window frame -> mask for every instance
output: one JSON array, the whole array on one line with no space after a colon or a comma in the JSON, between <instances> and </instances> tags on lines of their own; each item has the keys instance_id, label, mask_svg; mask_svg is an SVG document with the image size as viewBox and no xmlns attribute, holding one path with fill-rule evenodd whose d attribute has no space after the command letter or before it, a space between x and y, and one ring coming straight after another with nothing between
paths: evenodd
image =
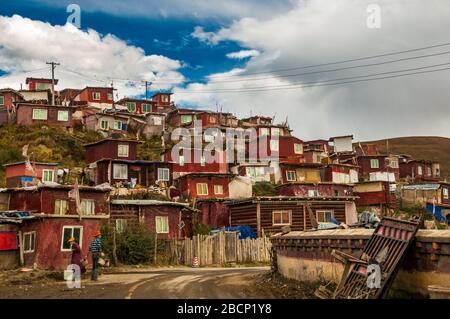
<instances>
[{"instance_id":1,"label":"window frame","mask_svg":"<svg viewBox=\"0 0 450 319\"><path fill-rule=\"evenodd\" d=\"M189 124L193 122L193 115L191 114L184 114L180 116L180 123L184 125L187 124ZM183 121L183 118L185 118L188 117L191 119L188 121Z\"/></svg>"},{"instance_id":2,"label":"window frame","mask_svg":"<svg viewBox=\"0 0 450 319\"><path fill-rule=\"evenodd\" d=\"M60 247L61 251L66 252L70 252L71 250L70 246L68 249L65 249L64 246L64 237L65 229L72 229L71 236L75 235L74 234L74 229L80 229L80 237L78 243L81 249L82 245L83 237L83 226L73 225L66 225L62 227L61 239L61 243Z\"/></svg>"},{"instance_id":3,"label":"window frame","mask_svg":"<svg viewBox=\"0 0 450 319\"><path fill-rule=\"evenodd\" d=\"M95 91L93 92L92 93L92 98L93 100L97 101L101 100L101 92ZM96 98L97 96L98 94L98 98Z\"/></svg>"},{"instance_id":4,"label":"window frame","mask_svg":"<svg viewBox=\"0 0 450 319\"><path fill-rule=\"evenodd\" d=\"M318 190L316 189L309 189L308 192L308 197L319 197L319 195L320 195ZM315 192L312 194L311 196L311 192Z\"/></svg>"},{"instance_id":5,"label":"window frame","mask_svg":"<svg viewBox=\"0 0 450 319\"><path fill-rule=\"evenodd\" d=\"M33 108L32 113L32 120L48 120L48 110L43 108ZM38 111L46 112L45 113L45 118L39 118L35 116L35 112Z\"/></svg>"},{"instance_id":6,"label":"window frame","mask_svg":"<svg viewBox=\"0 0 450 319\"><path fill-rule=\"evenodd\" d=\"M329 210L323 209L321 210L316 210L315 214L316 220L319 224L322 223L327 223L331 222L332 218L334 218L335 215L334 210ZM324 217L325 217L325 213L331 213L330 221L324 221L320 222L319 219L319 213L324 213Z\"/></svg>"},{"instance_id":7,"label":"window frame","mask_svg":"<svg viewBox=\"0 0 450 319\"><path fill-rule=\"evenodd\" d=\"M58 110L57 117L57 121L61 122L65 122L69 121L69 111L67 110ZM62 119L60 118L60 114L62 114L62 113L66 114L66 119Z\"/></svg>"},{"instance_id":8,"label":"window frame","mask_svg":"<svg viewBox=\"0 0 450 319\"><path fill-rule=\"evenodd\" d=\"M129 157L129 144L118 144L117 149L117 156L120 157ZM126 152L123 152L123 150L126 150ZM122 153L121 151L122 149Z\"/></svg>"},{"instance_id":9,"label":"window frame","mask_svg":"<svg viewBox=\"0 0 450 319\"><path fill-rule=\"evenodd\" d=\"M223 195L224 193L224 189L223 185L219 184L214 184L213 189L214 187L214 194L217 195ZM216 187L220 188L222 190L219 192L216 191Z\"/></svg>"},{"instance_id":10,"label":"window frame","mask_svg":"<svg viewBox=\"0 0 450 319\"><path fill-rule=\"evenodd\" d=\"M142 113L152 113L153 107L152 109L152 104L146 103L142 103L141 105L141 109ZM145 108L146 108L149 107L150 109L150 111L146 111Z\"/></svg>"},{"instance_id":11,"label":"window frame","mask_svg":"<svg viewBox=\"0 0 450 319\"><path fill-rule=\"evenodd\" d=\"M124 130L122 129L124 121L120 120L114 120L114 122L113 129L116 130ZM115 124L120 123L120 128L117 128L117 125Z\"/></svg>"},{"instance_id":12,"label":"window frame","mask_svg":"<svg viewBox=\"0 0 450 319\"><path fill-rule=\"evenodd\" d=\"M260 136L269 136L270 134L270 128L264 127L260 128L259 127L259 132Z\"/></svg>"},{"instance_id":13,"label":"window frame","mask_svg":"<svg viewBox=\"0 0 450 319\"><path fill-rule=\"evenodd\" d=\"M303 154L303 144L299 143L294 143L294 153L297 154ZM296 148L299 147L299 149Z\"/></svg>"},{"instance_id":14,"label":"window frame","mask_svg":"<svg viewBox=\"0 0 450 319\"><path fill-rule=\"evenodd\" d=\"M158 234L168 234L170 231L169 221L169 217L167 216L155 216L155 232ZM166 221L165 222L166 227L165 231L158 230L158 219Z\"/></svg>"},{"instance_id":15,"label":"window frame","mask_svg":"<svg viewBox=\"0 0 450 319\"><path fill-rule=\"evenodd\" d=\"M127 109L130 112L136 112L136 102L128 102L126 103Z\"/></svg>"},{"instance_id":16,"label":"window frame","mask_svg":"<svg viewBox=\"0 0 450 319\"><path fill-rule=\"evenodd\" d=\"M42 172L42 178L41 176L42 182L54 182L55 180L55 175L56 175L54 170L48 169L43 169ZM51 171L52 176L52 180L45 180L46 173L50 173Z\"/></svg>"},{"instance_id":17,"label":"window frame","mask_svg":"<svg viewBox=\"0 0 450 319\"><path fill-rule=\"evenodd\" d=\"M101 119L100 122L100 129L105 130L109 130L109 122L107 120ZM106 123L106 127L103 127L103 123Z\"/></svg>"},{"instance_id":18,"label":"window frame","mask_svg":"<svg viewBox=\"0 0 450 319\"><path fill-rule=\"evenodd\" d=\"M69 211L69 201L66 199L55 199L54 204L54 209L53 211L55 215L58 215L62 216L67 215L67 214ZM66 208L64 213L61 213L61 208L64 206L60 203L63 202L65 203L65 208ZM60 202L59 206L59 211L58 213L56 212L57 204L55 203Z\"/></svg>"},{"instance_id":19,"label":"window frame","mask_svg":"<svg viewBox=\"0 0 450 319\"><path fill-rule=\"evenodd\" d=\"M115 220L115 229L117 233L123 233L126 227L127 227L128 221L127 219L120 218ZM120 224L122 225L119 225Z\"/></svg>"},{"instance_id":20,"label":"window frame","mask_svg":"<svg viewBox=\"0 0 450 319\"><path fill-rule=\"evenodd\" d=\"M286 170L286 179L288 182L292 182L297 181L296 171L294 170ZM293 174L294 178L295 179L291 179L290 180L289 175L293 173L294 175Z\"/></svg>"},{"instance_id":21,"label":"window frame","mask_svg":"<svg viewBox=\"0 0 450 319\"><path fill-rule=\"evenodd\" d=\"M113 179L120 180L128 180L128 165L126 164L122 164L114 163L112 168L113 170ZM120 170L121 170L126 167L126 174L123 174L127 176L126 177L122 177L122 174L119 178L117 174L115 174L119 171L116 171L116 167L121 167Z\"/></svg>"},{"instance_id":22,"label":"window frame","mask_svg":"<svg viewBox=\"0 0 450 319\"><path fill-rule=\"evenodd\" d=\"M443 188L442 191L443 199L449 199L449 188Z\"/></svg>"},{"instance_id":23,"label":"window frame","mask_svg":"<svg viewBox=\"0 0 450 319\"><path fill-rule=\"evenodd\" d=\"M379 159L377 158L375 159L370 159L370 168L373 169L379 169L380 167ZM376 160L376 165L377 166L373 165L375 162Z\"/></svg>"},{"instance_id":24,"label":"window frame","mask_svg":"<svg viewBox=\"0 0 450 319\"><path fill-rule=\"evenodd\" d=\"M209 195L208 184L209 183L198 182L200 183L196 183L196 194L202 196L207 196ZM204 184L205 186L206 193L199 192L199 190L199 186L202 187L203 187ZM201 190L202 190L204 189L200 189Z\"/></svg>"},{"instance_id":25,"label":"window frame","mask_svg":"<svg viewBox=\"0 0 450 319\"><path fill-rule=\"evenodd\" d=\"M273 210L272 213L272 226L281 226L292 225L292 210ZM281 214L281 219L280 217L281 223L275 223L275 214ZM283 217L283 213L288 213L288 223L285 223Z\"/></svg>"},{"instance_id":26,"label":"window frame","mask_svg":"<svg viewBox=\"0 0 450 319\"><path fill-rule=\"evenodd\" d=\"M168 168L158 168L157 171L158 177L158 181L170 181L170 169ZM161 177L161 172L167 172L167 179L163 178L159 178ZM163 174L164 176L164 173Z\"/></svg>"},{"instance_id":27,"label":"window frame","mask_svg":"<svg viewBox=\"0 0 450 319\"><path fill-rule=\"evenodd\" d=\"M34 253L36 248L36 231L31 231L29 232L24 232L23 235L23 253L25 254L30 253ZM26 248L27 236L31 236L30 237L29 249L24 249Z\"/></svg>"},{"instance_id":28,"label":"window frame","mask_svg":"<svg viewBox=\"0 0 450 319\"><path fill-rule=\"evenodd\" d=\"M275 139L271 139L270 142L270 151L277 152L279 152L279 140ZM276 147L274 147L272 143L275 142L276 142Z\"/></svg>"},{"instance_id":29,"label":"window frame","mask_svg":"<svg viewBox=\"0 0 450 319\"><path fill-rule=\"evenodd\" d=\"M93 199L81 199L80 202L80 211L81 215L86 216L94 216L95 214L95 200ZM83 211L83 203L90 203L90 205L91 211L88 213L85 212L87 211ZM86 209L86 207L88 206L84 205Z\"/></svg>"},{"instance_id":30,"label":"window frame","mask_svg":"<svg viewBox=\"0 0 450 319\"><path fill-rule=\"evenodd\" d=\"M4 102L5 104L5 99L4 95L0 95L0 105L5 105Z\"/></svg>"},{"instance_id":31,"label":"window frame","mask_svg":"<svg viewBox=\"0 0 450 319\"><path fill-rule=\"evenodd\" d=\"M114 97L113 93L109 92L107 94L107 99L112 101L114 98Z\"/></svg>"}]
</instances>

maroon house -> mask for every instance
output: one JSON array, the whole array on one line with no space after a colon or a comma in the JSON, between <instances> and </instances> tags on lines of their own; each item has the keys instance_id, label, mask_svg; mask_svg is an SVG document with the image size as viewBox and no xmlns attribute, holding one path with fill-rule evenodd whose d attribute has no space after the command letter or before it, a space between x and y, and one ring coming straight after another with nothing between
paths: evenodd
<instances>
[{"instance_id":1,"label":"maroon house","mask_svg":"<svg viewBox=\"0 0 450 319\"><path fill-rule=\"evenodd\" d=\"M137 160L137 146L139 141L127 139L111 139L104 139L97 142L86 144L84 146L86 151L85 156L85 162L88 164L107 158L110 159L133 160Z\"/></svg>"},{"instance_id":2,"label":"maroon house","mask_svg":"<svg viewBox=\"0 0 450 319\"><path fill-rule=\"evenodd\" d=\"M28 90L33 91L51 90L52 88L52 79L46 78L38 78L28 77L30 78L26 78L26 83L28 86ZM54 79L54 85L58 85L58 79Z\"/></svg>"},{"instance_id":3,"label":"maroon house","mask_svg":"<svg viewBox=\"0 0 450 319\"><path fill-rule=\"evenodd\" d=\"M4 164L5 170L6 185L8 188L15 187L23 187L37 184L39 182L45 183L46 182L57 182L58 163L51 163L31 162L31 167L27 167L26 162L17 162L17 163Z\"/></svg>"},{"instance_id":4,"label":"maroon house","mask_svg":"<svg viewBox=\"0 0 450 319\"><path fill-rule=\"evenodd\" d=\"M283 184L277 186L277 191L280 196L293 196L301 198L321 197L325 198L330 197L340 197L353 196L353 185L346 184L342 184L327 182L318 183L298 182Z\"/></svg>"},{"instance_id":5,"label":"maroon house","mask_svg":"<svg viewBox=\"0 0 450 319\"><path fill-rule=\"evenodd\" d=\"M272 136L262 136L258 137L258 139L247 144L249 154L253 153L252 152L252 143L258 142L258 159L264 161L276 159L283 163L304 163L305 161L303 150L303 141L293 136L280 136L282 135L274 137Z\"/></svg>"},{"instance_id":6,"label":"maroon house","mask_svg":"<svg viewBox=\"0 0 450 319\"><path fill-rule=\"evenodd\" d=\"M43 185L33 187L8 189L9 197L9 210L25 211L30 212L36 218L22 223L21 229L24 248L23 254L24 258L24 264L29 267L35 265L39 268L48 269L65 269L70 262L71 254L70 244L66 241L73 236L81 246L83 256L88 255L88 247L94 234L109 217L109 207L108 202L110 189L79 186L80 208L80 214L77 213L75 201L69 198L69 191L73 190L73 185Z\"/></svg>"},{"instance_id":7,"label":"maroon house","mask_svg":"<svg viewBox=\"0 0 450 319\"><path fill-rule=\"evenodd\" d=\"M400 178L410 181L415 182L435 182L440 180L440 164L436 162L427 160L412 160L402 159L400 162Z\"/></svg>"},{"instance_id":8,"label":"maroon house","mask_svg":"<svg viewBox=\"0 0 450 319\"><path fill-rule=\"evenodd\" d=\"M234 115L230 113L219 112L215 112L207 110L189 109L180 109L178 108L168 113L166 120L168 126L174 128L180 127L189 128L194 128L194 121L200 121L203 129L211 128L232 127L237 127L238 121Z\"/></svg>"},{"instance_id":9,"label":"maroon house","mask_svg":"<svg viewBox=\"0 0 450 319\"><path fill-rule=\"evenodd\" d=\"M356 200L356 205L363 207L372 207L382 215L386 214L393 210L397 208L397 198L395 192L391 188L390 183L386 181L367 181L355 184L353 190L354 195L358 197Z\"/></svg>"},{"instance_id":10,"label":"maroon house","mask_svg":"<svg viewBox=\"0 0 450 319\"><path fill-rule=\"evenodd\" d=\"M142 224L152 233L156 233L159 239L179 238L192 237L192 227L194 215L197 211L186 204L168 201L144 200L129 200L115 199L111 201L110 208L111 215L109 220L110 226L115 227L117 232L121 232L127 226Z\"/></svg>"},{"instance_id":11,"label":"maroon house","mask_svg":"<svg viewBox=\"0 0 450 319\"><path fill-rule=\"evenodd\" d=\"M84 104L95 107L102 108L110 108L114 103L114 91L112 87L86 87L78 92L71 102L71 105L80 105Z\"/></svg>"},{"instance_id":12,"label":"maroon house","mask_svg":"<svg viewBox=\"0 0 450 319\"><path fill-rule=\"evenodd\" d=\"M229 184L234 176L233 174L223 173L189 173L181 176L176 179L178 187L184 197L189 199L206 198L229 198Z\"/></svg>"},{"instance_id":13,"label":"maroon house","mask_svg":"<svg viewBox=\"0 0 450 319\"><path fill-rule=\"evenodd\" d=\"M362 181L377 180L381 180L385 181L394 182L398 181L400 176L399 161L397 156L381 155L361 155L356 157L357 164L359 167L359 179Z\"/></svg>"},{"instance_id":14,"label":"maroon house","mask_svg":"<svg viewBox=\"0 0 450 319\"><path fill-rule=\"evenodd\" d=\"M171 100L171 95L174 93L166 92L158 92L152 96L152 100L156 105L157 108L156 111L166 113L170 111L175 108L174 104Z\"/></svg>"},{"instance_id":15,"label":"maroon house","mask_svg":"<svg viewBox=\"0 0 450 319\"><path fill-rule=\"evenodd\" d=\"M35 124L48 125L52 125L59 126L67 128L72 128L73 126L72 112L73 112L72 108L70 107L55 105L38 104L24 103L18 103L16 111L16 123L19 125L31 125Z\"/></svg>"}]
</instances>

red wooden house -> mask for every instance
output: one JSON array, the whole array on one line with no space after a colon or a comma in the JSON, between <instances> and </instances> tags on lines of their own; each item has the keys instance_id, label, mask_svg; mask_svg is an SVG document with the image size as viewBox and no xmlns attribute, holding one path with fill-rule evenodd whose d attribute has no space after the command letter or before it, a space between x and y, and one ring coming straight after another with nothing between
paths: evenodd
<instances>
[{"instance_id":1,"label":"red wooden house","mask_svg":"<svg viewBox=\"0 0 450 319\"><path fill-rule=\"evenodd\" d=\"M235 175L227 173L189 173L181 176L176 179L176 183L184 198L191 199L204 198L229 198L229 184Z\"/></svg>"},{"instance_id":2,"label":"red wooden house","mask_svg":"<svg viewBox=\"0 0 450 319\"><path fill-rule=\"evenodd\" d=\"M323 171L323 181L338 183L350 184L358 182L358 166L349 164L343 164L334 163L330 164L327 164Z\"/></svg>"},{"instance_id":3,"label":"red wooden house","mask_svg":"<svg viewBox=\"0 0 450 319\"><path fill-rule=\"evenodd\" d=\"M404 159L400 161L400 178L410 181L415 182L431 182L440 180L440 164L436 162L427 160L412 160Z\"/></svg>"},{"instance_id":4,"label":"red wooden house","mask_svg":"<svg viewBox=\"0 0 450 319\"><path fill-rule=\"evenodd\" d=\"M156 105L157 108L156 111L166 113L170 111L175 108L174 104L171 100L171 95L174 93L168 92L158 92L152 96L152 100Z\"/></svg>"},{"instance_id":5,"label":"red wooden house","mask_svg":"<svg viewBox=\"0 0 450 319\"><path fill-rule=\"evenodd\" d=\"M398 157L397 156L381 155L361 155L356 158L357 165L359 166L359 179L362 181L377 181L375 180L394 182L398 181L400 173Z\"/></svg>"},{"instance_id":6,"label":"red wooden house","mask_svg":"<svg viewBox=\"0 0 450 319\"><path fill-rule=\"evenodd\" d=\"M303 150L303 141L293 136L275 136L277 137L269 136L261 136L257 138L258 156L258 160L261 161L277 160L281 163L304 163L305 161ZM253 152L252 147L255 147L255 141L250 141L247 145L249 157L251 157Z\"/></svg>"},{"instance_id":7,"label":"red wooden house","mask_svg":"<svg viewBox=\"0 0 450 319\"><path fill-rule=\"evenodd\" d=\"M79 105L84 104L86 105L103 109L112 107L114 103L114 91L112 87L86 87L79 92L73 99L71 105Z\"/></svg>"},{"instance_id":8,"label":"red wooden house","mask_svg":"<svg viewBox=\"0 0 450 319\"><path fill-rule=\"evenodd\" d=\"M135 114L145 114L149 113L156 112L158 111L157 107L157 103L156 101L141 99L124 98L116 102L116 104L126 106L129 112Z\"/></svg>"},{"instance_id":9,"label":"red wooden house","mask_svg":"<svg viewBox=\"0 0 450 319\"><path fill-rule=\"evenodd\" d=\"M104 139L97 142L86 144L84 146L86 151L85 156L85 162L89 164L105 158L112 159L137 160L137 146L139 142L135 140L125 139L114 139L110 138L108 139Z\"/></svg>"},{"instance_id":10,"label":"red wooden house","mask_svg":"<svg viewBox=\"0 0 450 319\"><path fill-rule=\"evenodd\" d=\"M397 198L395 192L391 190L390 182L385 181L367 181L355 184L353 189L354 195L358 197L356 200L357 205L365 208L370 207L382 215L387 214L392 210L397 209Z\"/></svg>"},{"instance_id":11,"label":"red wooden house","mask_svg":"<svg viewBox=\"0 0 450 319\"><path fill-rule=\"evenodd\" d=\"M33 91L51 90L52 88L52 79L44 78L36 78L28 77L30 78L26 78L26 83L28 86L28 90ZM54 79L54 85L58 85L58 79Z\"/></svg>"},{"instance_id":12,"label":"red wooden house","mask_svg":"<svg viewBox=\"0 0 450 319\"><path fill-rule=\"evenodd\" d=\"M46 182L57 182L58 167L58 163L49 163L31 162L31 167L27 166L25 162L17 162L17 163L4 164L5 170L6 186L10 188L13 187L22 187L36 184L39 182L45 183Z\"/></svg>"},{"instance_id":13,"label":"red wooden house","mask_svg":"<svg viewBox=\"0 0 450 319\"><path fill-rule=\"evenodd\" d=\"M321 197L325 198L330 197L349 196L353 196L353 185L347 184L342 184L327 182L314 183L308 182L294 182L292 183L288 183L277 186L277 191L280 196L295 196L301 198L310 198Z\"/></svg>"},{"instance_id":14,"label":"red wooden house","mask_svg":"<svg viewBox=\"0 0 450 319\"><path fill-rule=\"evenodd\" d=\"M73 128L73 120L72 115L73 109L69 107L57 105L37 104L27 103L18 103L16 110L16 123L19 125L32 125L36 124L45 125L51 125L60 126L66 128Z\"/></svg>"},{"instance_id":15,"label":"red wooden house","mask_svg":"<svg viewBox=\"0 0 450 319\"><path fill-rule=\"evenodd\" d=\"M110 189L79 186L80 208L80 214L77 213L75 201L69 198L69 193L74 187L70 185L41 185L33 187L9 189L9 209L14 210L31 212L35 219L23 222L21 229L24 248L23 253L25 265L32 268L35 264L38 268L49 269L65 269L70 262L71 254L70 244L67 242L70 237L74 236L81 247L83 256L88 255L88 247L96 231L100 229L102 223L107 222L109 215L109 207L108 202Z\"/></svg>"},{"instance_id":16,"label":"red wooden house","mask_svg":"<svg viewBox=\"0 0 450 319\"><path fill-rule=\"evenodd\" d=\"M144 200L133 200L113 199L110 205L110 217L109 222L111 226L115 227L117 232L123 231L124 227L141 224L145 226L151 233L156 233L159 239L179 238L192 237L192 227L194 215L197 211L186 204L168 201Z\"/></svg>"}]
</instances>

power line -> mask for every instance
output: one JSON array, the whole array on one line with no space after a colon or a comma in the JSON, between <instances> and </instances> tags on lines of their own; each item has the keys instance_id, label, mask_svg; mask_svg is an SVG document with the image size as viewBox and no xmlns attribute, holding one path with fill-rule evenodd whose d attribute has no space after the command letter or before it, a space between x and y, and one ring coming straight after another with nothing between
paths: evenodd
<instances>
[{"instance_id":1,"label":"power line","mask_svg":"<svg viewBox=\"0 0 450 319\"><path fill-rule=\"evenodd\" d=\"M433 45L417 48L406 50L376 55L369 56L350 59L337 61L318 64L303 66L293 67L281 69L277 69L268 71L254 72L250 73L246 73L246 75L265 74L272 74L270 73L289 71L316 67L332 65L358 61L369 59L382 57L401 54L406 53L414 52L440 47L446 46L450 45L450 42L445 43ZM239 74L232 75L214 76L214 78L228 78L232 77L243 76Z\"/></svg>"},{"instance_id":2,"label":"power line","mask_svg":"<svg viewBox=\"0 0 450 319\"><path fill-rule=\"evenodd\" d=\"M450 68L446 68L416 72L395 75L382 77L378 78L373 78L356 80L352 80L358 78L373 77L388 74L404 72L446 65L450 65L450 63L444 63L440 64L416 68L385 72L373 74L349 77L345 78L334 79L314 82L306 82L302 84L292 84L281 86L273 86L259 87L247 89L230 89L203 91L194 91L177 92L177 94L207 93L241 93L254 92L274 90L293 89L310 87L317 86L324 86L342 84L359 82L363 82L365 81L383 79L400 77L410 75L435 72L442 71L450 69ZM353 81L345 81L347 80L351 80ZM328 83L330 82L336 82L334 83Z\"/></svg>"}]
</instances>

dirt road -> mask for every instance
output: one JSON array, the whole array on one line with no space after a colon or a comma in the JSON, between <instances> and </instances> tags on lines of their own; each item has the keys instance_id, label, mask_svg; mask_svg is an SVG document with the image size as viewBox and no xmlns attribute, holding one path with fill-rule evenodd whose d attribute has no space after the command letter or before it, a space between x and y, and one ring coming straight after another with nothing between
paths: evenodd
<instances>
[{"instance_id":1,"label":"dirt road","mask_svg":"<svg viewBox=\"0 0 450 319\"><path fill-rule=\"evenodd\" d=\"M41 283L32 281L23 283L19 282L14 285L0 286L0 298L115 298L136 299L201 298L278 298L270 289L266 289L259 284L260 277L268 273L269 267L245 267L240 268L192 268L154 269L130 273L103 274L98 282L90 282L87 278L82 280L82 289L69 289L65 282L57 281Z\"/></svg>"}]
</instances>

